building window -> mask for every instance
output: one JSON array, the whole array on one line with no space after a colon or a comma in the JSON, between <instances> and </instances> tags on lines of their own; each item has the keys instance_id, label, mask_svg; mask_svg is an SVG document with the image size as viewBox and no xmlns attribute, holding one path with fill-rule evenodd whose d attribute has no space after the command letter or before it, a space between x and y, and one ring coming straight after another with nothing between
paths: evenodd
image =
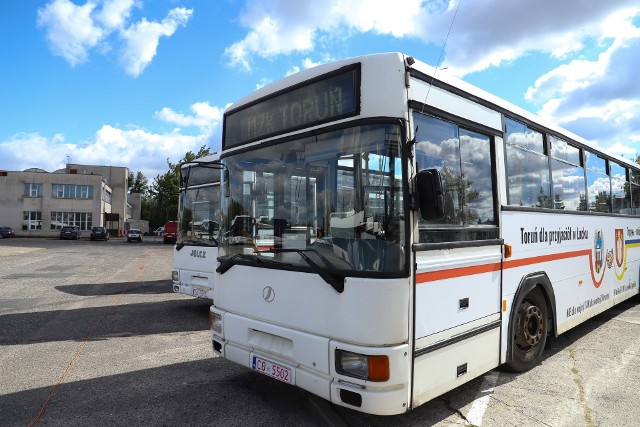
<instances>
[{"instance_id":1,"label":"building window","mask_svg":"<svg viewBox=\"0 0 640 427\"><path fill-rule=\"evenodd\" d=\"M43 184L35 183L25 183L24 194L24 196L29 197L42 197L43 195Z\"/></svg>"},{"instance_id":2,"label":"building window","mask_svg":"<svg viewBox=\"0 0 640 427\"><path fill-rule=\"evenodd\" d=\"M61 198L84 199L89 199L93 198L93 185L84 185L62 184L52 184L52 198Z\"/></svg>"},{"instance_id":3,"label":"building window","mask_svg":"<svg viewBox=\"0 0 640 427\"><path fill-rule=\"evenodd\" d=\"M41 212L37 211L23 211L23 219L22 230L41 230L42 217Z\"/></svg>"},{"instance_id":4,"label":"building window","mask_svg":"<svg viewBox=\"0 0 640 427\"><path fill-rule=\"evenodd\" d=\"M92 212L51 212L51 221L50 230L59 230L65 226L78 226L82 230L90 230L92 227Z\"/></svg>"},{"instance_id":5,"label":"building window","mask_svg":"<svg viewBox=\"0 0 640 427\"><path fill-rule=\"evenodd\" d=\"M112 195L110 191L109 192L106 188L104 189L103 190L103 201L104 201L109 204L113 203L112 202Z\"/></svg>"}]
</instances>

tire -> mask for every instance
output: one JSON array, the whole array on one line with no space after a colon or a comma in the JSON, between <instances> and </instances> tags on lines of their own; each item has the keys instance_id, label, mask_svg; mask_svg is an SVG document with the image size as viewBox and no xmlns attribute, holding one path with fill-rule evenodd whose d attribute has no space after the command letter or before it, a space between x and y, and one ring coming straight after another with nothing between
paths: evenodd
<instances>
[{"instance_id":1,"label":"tire","mask_svg":"<svg viewBox=\"0 0 640 427\"><path fill-rule=\"evenodd\" d=\"M539 288L534 288L523 298L515 309L516 311L511 329L511 351L512 355L511 360L507 365L507 369L513 372L524 372L529 370L536 366L541 359L544 350L549 329L548 309L545 297Z\"/></svg>"}]
</instances>

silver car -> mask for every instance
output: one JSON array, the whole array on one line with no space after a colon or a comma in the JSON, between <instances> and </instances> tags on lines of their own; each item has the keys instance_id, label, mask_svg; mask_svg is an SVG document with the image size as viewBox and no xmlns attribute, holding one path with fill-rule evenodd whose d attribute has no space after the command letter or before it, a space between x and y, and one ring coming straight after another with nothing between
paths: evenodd
<instances>
[{"instance_id":1,"label":"silver car","mask_svg":"<svg viewBox=\"0 0 640 427\"><path fill-rule=\"evenodd\" d=\"M127 242L138 241L138 242L142 242L142 234L141 230L132 228L128 231L127 236Z\"/></svg>"}]
</instances>

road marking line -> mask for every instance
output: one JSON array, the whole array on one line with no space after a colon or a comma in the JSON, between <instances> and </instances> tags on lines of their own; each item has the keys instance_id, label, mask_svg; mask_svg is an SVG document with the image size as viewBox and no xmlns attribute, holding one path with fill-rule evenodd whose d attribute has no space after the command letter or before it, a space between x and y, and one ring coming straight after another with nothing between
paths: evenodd
<instances>
[{"instance_id":1,"label":"road marking line","mask_svg":"<svg viewBox=\"0 0 640 427\"><path fill-rule=\"evenodd\" d=\"M470 410L466 418L468 422L472 424L472 425L481 426L484 414L488 405L499 377L499 372L495 371L491 371L485 376Z\"/></svg>"}]
</instances>

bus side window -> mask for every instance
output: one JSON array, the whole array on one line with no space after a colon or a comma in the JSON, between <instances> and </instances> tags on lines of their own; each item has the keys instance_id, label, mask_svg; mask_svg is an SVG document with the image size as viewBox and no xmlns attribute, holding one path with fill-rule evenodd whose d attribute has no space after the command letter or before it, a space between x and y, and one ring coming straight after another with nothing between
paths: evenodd
<instances>
[{"instance_id":1,"label":"bus side window","mask_svg":"<svg viewBox=\"0 0 640 427\"><path fill-rule=\"evenodd\" d=\"M428 170L437 171L442 183L442 194L437 203L442 205L419 220L419 242L424 243L449 242L468 240L480 240L497 238L499 234L495 214L492 166L492 140L488 136L461 128L457 124L438 119L418 112L413 112L414 123L418 129L415 148L416 166L419 172L416 178L434 182L431 177L425 176ZM424 195L421 190L419 195L423 197L420 203L424 202ZM436 200L431 196L427 196L427 200Z\"/></svg>"}]
</instances>

